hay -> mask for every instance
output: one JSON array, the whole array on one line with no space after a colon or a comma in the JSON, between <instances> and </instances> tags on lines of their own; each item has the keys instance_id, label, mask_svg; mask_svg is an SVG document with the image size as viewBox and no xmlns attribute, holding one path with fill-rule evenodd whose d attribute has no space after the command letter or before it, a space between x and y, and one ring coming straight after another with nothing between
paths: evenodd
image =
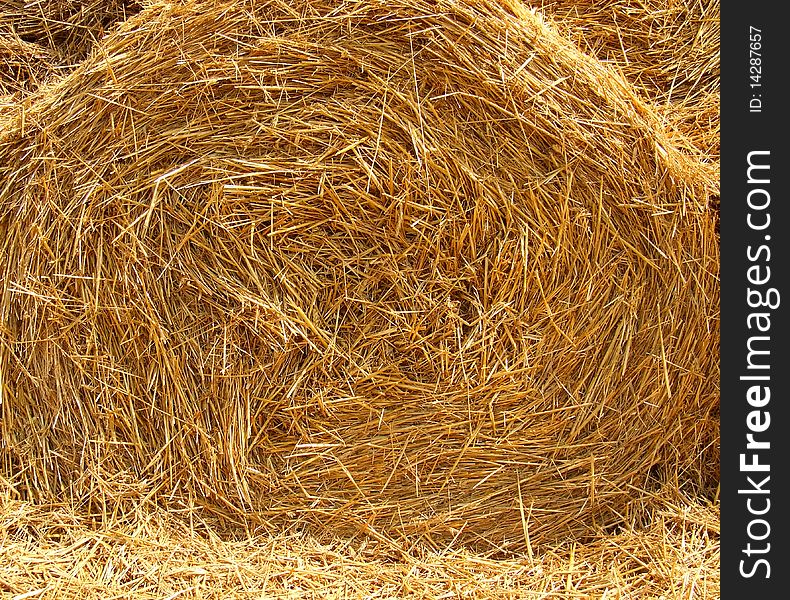
<instances>
[{"instance_id":1,"label":"hay","mask_svg":"<svg viewBox=\"0 0 790 600\"><path fill-rule=\"evenodd\" d=\"M63 63L76 62L86 57L97 40L116 24L139 11L141 3L137 0L3 0L0 10L0 31L10 30L26 41L38 44L49 49Z\"/></svg>"},{"instance_id":2,"label":"hay","mask_svg":"<svg viewBox=\"0 0 790 600\"><path fill-rule=\"evenodd\" d=\"M540 10L550 18L559 31L567 35L586 52L615 67L656 110L672 129L685 138L676 137L674 143L697 155L718 170L719 142L719 100L720 0L652 0L636 3L619 0L542 0Z\"/></svg>"},{"instance_id":3,"label":"hay","mask_svg":"<svg viewBox=\"0 0 790 600\"><path fill-rule=\"evenodd\" d=\"M25 42L16 36L0 34L0 96L13 96L15 100L27 95L47 79L53 68L50 54L43 48L35 44Z\"/></svg>"},{"instance_id":4,"label":"hay","mask_svg":"<svg viewBox=\"0 0 790 600\"><path fill-rule=\"evenodd\" d=\"M647 528L630 528L587 544L571 544L555 547L536 559L493 560L461 550L449 553L430 552L401 561L389 559L375 544L339 539L320 540L295 533L220 540L211 528L191 527L164 513L145 515L133 523L114 523L98 527L85 517L61 507L43 507L7 501L0 506L0 597L11 598L27 593L40 600L131 598L138 600L160 600L164 598L230 600L268 598L311 599L471 598L485 599L651 598L712 600L719 597L719 554L718 509L705 504L657 505L655 523Z\"/></svg>"},{"instance_id":5,"label":"hay","mask_svg":"<svg viewBox=\"0 0 790 600\"><path fill-rule=\"evenodd\" d=\"M1 472L18 498L45 502L65 496L102 519L152 503L241 525L283 526L293 520L340 532L361 532L405 552L417 545L530 551L567 535L594 535L601 526L622 523L658 481L704 489L717 481L718 258L714 216L708 202L717 185L704 165L675 148L660 119L615 72L583 54L517 2L249 2L152 4L103 39L85 62L59 82L0 118L0 379Z\"/></svg>"},{"instance_id":6,"label":"hay","mask_svg":"<svg viewBox=\"0 0 790 600\"><path fill-rule=\"evenodd\" d=\"M81 0L4 0L0 4L0 117L4 111L16 108L20 100L38 89L42 84L49 83L73 70L78 62L85 58L95 43L112 27L140 9L140 4L134 0L96 0L89 2Z\"/></svg>"}]
</instances>

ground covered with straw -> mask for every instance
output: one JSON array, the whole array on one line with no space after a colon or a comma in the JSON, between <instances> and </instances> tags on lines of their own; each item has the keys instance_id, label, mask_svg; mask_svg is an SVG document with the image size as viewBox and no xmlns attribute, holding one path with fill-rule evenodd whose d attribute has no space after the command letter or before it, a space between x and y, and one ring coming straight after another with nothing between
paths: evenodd
<instances>
[{"instance_id":1,"label":"ground covered with straw","mask_svg":"<svg viewBox=\"0 0 790 600\"><path fill-rule=\"evenodd\" d=\"M706 504L665 504L655 513L651 526L604 535L587 544L564 543L538 555L496 560L461 549L449 552L425 552L398 559L359 539L320 539L302 534L252 535L237 539L220 538L211 526L190 524L159 513L142 515L132 522L110 522L97 529L92 521L69 510L6 501L0 510L0 597L58 598L63 600L120 598L253 599L272 597L321 599L434 598L713 598L718 596L718 511Z\"/></svg>"},{"instance_id":2,"label":"ground covered with straw","mask_svg":"<svg viewBox=\"0 0 790 600\"><path fill-rule=\"evenodd\" d=\"M0 4L0 164L0 480L4 489L0 536L0 595L19 598L504 597L714 598L718 590L718 3L553 2L533 7L513 0L384 2L262 1L38 2Z\"/></svg>"}]
</instances>

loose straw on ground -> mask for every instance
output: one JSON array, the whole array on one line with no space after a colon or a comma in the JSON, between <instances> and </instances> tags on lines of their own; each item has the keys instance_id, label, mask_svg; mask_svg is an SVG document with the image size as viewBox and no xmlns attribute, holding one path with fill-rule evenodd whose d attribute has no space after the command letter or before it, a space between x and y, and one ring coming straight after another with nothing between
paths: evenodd
<instances>
[{"instance_id":1,"label":"loose straw on ground","mask_svg":"<svg viewBox=\"0 0 790 600\"><path fill-rule=\"evenodd\" d=\"M631 528L600 537L588 544L565 544L553 547L532 562L522 557L496 561L461 549L447 553L430 552L404 560L392 560L377 546L358 539L317 539L295 532L220 540L211 528L189 527L171 515L159 513L145 514L133 523L107 523L97 528L91 520L62 507L44 507L7 501L0 506L0 597L21 598L27 593L40 600L105 600L109 598L160 600L164 598L233 600L266 598L317 599L469 598L523 600L585 598L649 598L714 600L719 597L719 557L718 510L706 504L657 505L654 524L645 528Z\"/></svg>"}]
</instances>

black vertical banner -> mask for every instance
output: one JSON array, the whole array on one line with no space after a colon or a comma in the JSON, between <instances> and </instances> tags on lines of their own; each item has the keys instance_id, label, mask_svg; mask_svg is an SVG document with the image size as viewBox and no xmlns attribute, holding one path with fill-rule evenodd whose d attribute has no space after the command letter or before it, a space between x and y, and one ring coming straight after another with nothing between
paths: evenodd
<instances>
[{"instance_id":1,"label":"black vertical banner","mask_svg":"<svg viewBox=\"0 0 790 600\"><path fill-rule=\"evenodd\" d=\"M721 598L786 598L790 570L786 558L789 543L787 523L788 495L785 480L790 472L788 404L787 310L790 305L790 290L786 285L789 256L786 206L787 154L784 134L788 104L784 95L790 57L786 45L789 35L779 12L784 3L727 1L721 6L721 164L722 168L721 213L721 451Z\"/></svg>"}]
</instances>

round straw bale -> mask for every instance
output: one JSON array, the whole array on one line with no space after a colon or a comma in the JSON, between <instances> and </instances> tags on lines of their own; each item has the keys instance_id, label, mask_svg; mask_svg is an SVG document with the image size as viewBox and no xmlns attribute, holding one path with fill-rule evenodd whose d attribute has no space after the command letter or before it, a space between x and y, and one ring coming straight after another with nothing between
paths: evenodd
<instances>
[{"instance_id":1,"label":"round straw bale","mask_svg":"<svg viewBox=\"0 0 790 600\"><path fill-rule=\"evenodd\" d=\"M709 468L717 412L718 256L706 171L671 147L656 118L621 78L562 39L517 1L426 0L354 2L254 0L153 4L111 33L81 66L0 129L0 274L1 471L27 497L67 496L104 505L147 500L209 509L238 521L277 522L297 518L322 526L442 546L461 542L509 551L618 522L639 499L652 474L698 483Z\"/></svg>"}]
</instances>

